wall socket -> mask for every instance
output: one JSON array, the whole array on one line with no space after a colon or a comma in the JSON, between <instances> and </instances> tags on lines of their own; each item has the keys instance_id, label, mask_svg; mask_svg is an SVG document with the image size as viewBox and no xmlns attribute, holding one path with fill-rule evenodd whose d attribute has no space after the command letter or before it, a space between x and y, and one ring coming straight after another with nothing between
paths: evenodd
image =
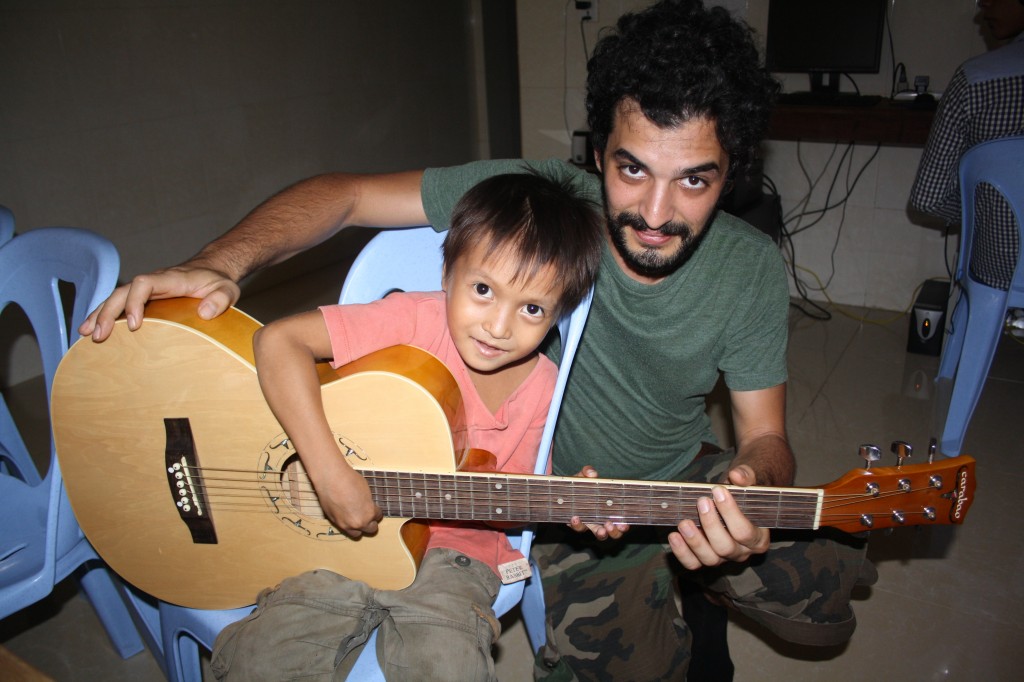
<instances>
[{"instance_id":1,"label":"wall socket","mask_svg":"<svg viewBox=\"0 0 1024 682\"><path fill-rule=\"evenodd\" d=\"M579 14L581 21L591 21L596 22L598 19L598 0L575 0L575 7Z\"/></svg>"}]
</instances>

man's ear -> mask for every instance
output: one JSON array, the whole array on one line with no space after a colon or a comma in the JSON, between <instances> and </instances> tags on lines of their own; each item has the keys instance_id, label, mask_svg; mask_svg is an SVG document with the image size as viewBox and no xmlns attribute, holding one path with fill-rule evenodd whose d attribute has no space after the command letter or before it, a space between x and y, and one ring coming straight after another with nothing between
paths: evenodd
<instances>
[{"instance_id":1,"label":"man's ear","mask_svg":"<svg viewBox=\"0 0 1024 682\"><path fill-rule=\"evenodd\" d=\"M446 292L448 287L448 267L446 263L442 265L442 269L441 290Z\"/></svg>"},{"instance_id":2,"label":"man's ear","mask_svg":"<svg viewBox=\"0 0 1024 682\"><path fill-rule=\"evenodd\" d=\"M595 148L593 151L595 165L599 173L603 173L602 162L602 151Z\"/></svg>"}]
</instances>

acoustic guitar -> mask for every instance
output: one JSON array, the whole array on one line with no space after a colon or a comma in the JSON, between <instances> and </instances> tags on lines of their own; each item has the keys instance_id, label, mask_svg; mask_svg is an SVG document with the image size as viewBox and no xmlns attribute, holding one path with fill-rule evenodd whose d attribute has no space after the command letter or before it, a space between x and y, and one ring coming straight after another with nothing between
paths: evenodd
<instances>
[{"instance_id":1,"label":"acoustic guitar","mask_svg":"<svg viewBox=\"0 0 1024 682\"><path fill-rule=\"evenodd\" d=\"M56 447L71 505L88 539L108 564L127 581L162 600L193 608L222 609L251 604L260 590L301 572L321 567L390 590L412 583L429 531L424 519L567 523L575 515L587 522L620 521L634 525L675 525L684 518L696 518L696 499L710 494L711 485L504 474L482 470L480 452L466 449L461 399L456 382L441 362L427 352L403 345L385 349L338 369L320 366L322 398L342 452L368 481L375 500L386 515L377 534L352 540L326 521L295 451L263 399L254 367L251 338L259 323L235 309L211 321L200 320L191 298L151 302L143 326L132 333L121 320L104 344L82 339L69 350L53 380L52 413ZM963 456L933 463L860 469L820 488L729 487L747 516L764 527L813 529L828 526L850 531L898 526L962 523L974 497L974 459Z\"/></svg>"}]
</instances>

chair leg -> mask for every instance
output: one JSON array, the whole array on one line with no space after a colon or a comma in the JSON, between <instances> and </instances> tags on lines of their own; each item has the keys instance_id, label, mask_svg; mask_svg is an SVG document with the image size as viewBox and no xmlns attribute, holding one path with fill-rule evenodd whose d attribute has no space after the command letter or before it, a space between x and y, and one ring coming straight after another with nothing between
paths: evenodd
<instances>
[{"instance_id":1,"label":"chair leg","mask_svg":"<svg viewBox=\"0 0 1024 682\"><path fill-rule=\"evenodd\" d=\"M941 355L937 378L942 379L951 379L955 374L963 347L963 340L967 330L969 303L965 296L962 292L955 306L951 321L951 327L953 332L947 336Z\"/></svg>"},{"instance_id":2,"label":"chair leg","mask_svg":"<svg viewBox=\"0 0 1024 682\"><path fill-rule=\"evenodd\" d=\"M156 599L139 591L127 584L121 583L120 587L122 596L131 611L137 629L163 673L165 679L169 679L164 658L160 618L158 604Z\"/></svg>"},{"instance_id":3,"label":"chair leg","mask_svg":"<svg viewBox=\"0 0 1024 682\"><path fill-rule=\"evenodd\" d=\"M169 682L202 682L202 672L199 648L199 643L186 631L178 630L164 632L163 645L165 654L164 658L166 669L166 675Z\"/></svg>"},{"instance_id":4,"label":"chair leg","mask_svg":"<svg viewBox=\"0 0 1024 682\"><path fill-rule=\"evenodd\" d=\"M212 649L218 634L228 625L248 616L253 610L252 606L227 610L200 610L190 609L159 601L159 618L164 668L169 682L202 682L202 673L200 647L207 651Z\"/></svg>"},{"instance_id":5,"label":"chair leg","mask_svg":"<svg viewBox=\"0 0 1024 682\"><path fill-rule=\"evenodd\" d=\"M521 612L528 639L535 655L546 642L546 630L545 607L542 583L538 566L531 560L532 575L526 582L521 602Z\"/></svg>"},{"instance_id":6,"label":"chair leg","mask_svg":"<svg viewBox=\"0 0 1024 682\"><path fill-rule=\"evenodd\" d=\"M974 287L969 292L970 298L967 319L963 322L961 347L966 350L962 352L955 374L949 407L941 440L941 451L948 456L955 456L960 454L968 426L982 392L1002 330L1005 312L1006 292L983 287Z\"/></svg>"},{"instance_id":7,"label":"chair leg","mask_svg":"<svg viewBox=\"0 0 1024 682\"><path fill-rule=\"evenodd\" d=\"M126 659L143 651L144 645L127 606L122 599L116 580L104 565L95 565L86 569L79 579L80 586L92 605L108 634L115 649L122 658Z\"/></svg>"}]
</instances>

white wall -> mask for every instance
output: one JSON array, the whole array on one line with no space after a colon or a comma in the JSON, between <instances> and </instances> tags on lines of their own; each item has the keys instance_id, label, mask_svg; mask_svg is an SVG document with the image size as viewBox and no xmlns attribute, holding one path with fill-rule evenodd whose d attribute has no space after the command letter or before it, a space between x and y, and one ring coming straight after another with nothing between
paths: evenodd
<instances>
[{"instance_id":1,"label":"white wall","mask_svg":"<svg viewBox=\"0 0 1024 682\"><path fill-rule=\"evenodd\" d=\"M304 177L331 170L380 171L462 162L480 156L476 102L472 0L59 0L0 0L0 201L14 212L19 231L47 225L72 225L90 228L112 239L122 256L122 279L183 260L230 227L270 194ZM37 373L23 352L4 353L18 343L0 328L0 387Z\"/></svg>"},{"instance_id":2,"label":"white wall","mask_svg":"<svg viewBox=\"0 0 1024 682\"><path fill-rule=\"evenodd\" d=\"M833 254L836 272L825 292L810 292L815 300L830 298L837 303L901 310L911 303L914 290L926 278L946 275L944 244L940 227L908 212L907 199L922 149L918 147L883 147L858 182L845 214L832 210L823 221L794 238L797 265L816 273L824 283L833 272ZM531 158L552 156L569 158L570 130L585 127L584 93L585 65L583 41L573 3L544 0L518 0L524 156ZM905 63L911 84L916 75L930 75L933 89L942 91L959 62L986 49L974 20L974 0L891 0L890 13L896 61ZM811 177L825 173L807 208L822 208L825 194L845 146L838 148L831 165L826 165L834 145L769 141L766 145L766 174L775 182L787 213L808 193L801 162ZM612 25L620 14L652 4L647 0L598 0L598 23L584 25L587 51L591 51L602 27ZM717 2L747 20L762 38L767 25L768 0ZM861 93L888 95L892 62L886 46L880 75L855 75ZM857 145L851 156L854 175L875 150L874 145ZM779 75L786 90L805 90L808 84L805 76ZM840 172L839 187L845 184L846 168ZM802 271L813 286L815 280Z\"/></svg>"}]
</instances>

